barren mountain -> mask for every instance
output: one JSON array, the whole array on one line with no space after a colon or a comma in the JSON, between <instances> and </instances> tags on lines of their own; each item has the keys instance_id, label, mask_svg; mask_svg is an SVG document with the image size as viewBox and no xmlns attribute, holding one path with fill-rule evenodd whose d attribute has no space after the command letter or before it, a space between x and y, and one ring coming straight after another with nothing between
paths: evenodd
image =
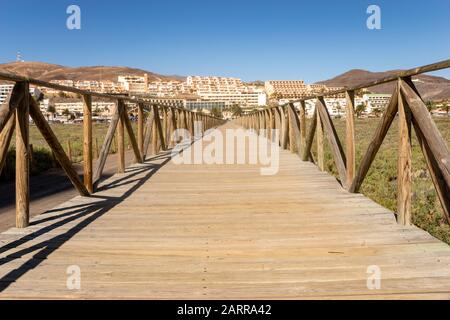
<instances>
[{"instance_id":1,"label":"barren mountain","mask_svg":"<svg viewBox=\"0 0 450 320\"><path fill-rule=\"evenodd\" d=\"M435 100L450 99L450 80L442 77L433 76L425 74L422 74L417 76L413 77L414 83L421 94L424 100ZM372 81L383 78L396 73L401 70L394 70L383 72L374 72L358 69L354 69L328 80L319 82L320 84L324 84L330 86L337 86L350 87L358 84ZM378 93L392 93L396 82L392 82L368 88L371 92Z\"/></svg>"},{"instance_id":2,"label":"barren mountain","mask_svg":"<svg viewBox=\"0 0 450 320\"><path fill-rule=\"evenodd\" d=\"M139 69L124 67L95 66L89 67L78 67L74 68L58 65L39 62L13 62L11 63L0 64L0 72L11 73L30 77L45 81L56 80L94 80L113 81L117 82L117 77L120 75L131 75L142 76L148 73L149 81L164 80L176 80L181 81L185 78L178 76L166 76Z\"/></svg>"}]
</instances>

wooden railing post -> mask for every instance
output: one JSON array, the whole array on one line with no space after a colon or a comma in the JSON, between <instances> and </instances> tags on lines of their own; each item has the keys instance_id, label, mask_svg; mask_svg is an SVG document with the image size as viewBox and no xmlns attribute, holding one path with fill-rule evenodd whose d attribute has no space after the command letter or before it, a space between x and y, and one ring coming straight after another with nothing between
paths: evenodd
<instances>
[{"instance_id":1,"label":"wooden railing post","mask_svg":"<svg viewBox=\"0 0 450 320\"><path fill-rule=\"evenodd\" d=\"M411 185L412 181L411 176L411 167L412 163L411 156L411 113L408 106L404 101L401 91L399 89L398 96L399 131L398 165L397 189L397 220L399 224L406 225L410 225L412 221L411 220ZM401 85L401 78L398 82L399 88Z\"/></svg>"},{"instance_id":2,"label":"wooden railing post","mask_svg":"<svg viewBox=\"0 0 450 320\"><path fill-rule=\"evenodd\" d=\"M346 156L347 180L347 186L350 187L353 181L355 173L356 168L355 161L355 135L354 120L355 114L354 107L354 103L355 91L346 91Z\"/></svg>"},{"instance_id":3,"label":"wooden railing post","mask_svg":"<svg viewBox=\"0 0 450 320\"><path fill-rule=\"evenodd\" d=\"M29 148L29 84L25 83L23 88L24 92L24 96L16 111L16 228L25 228L29 226Z\"/></svg>"},{"instance_id":4,"label":"wooden railing post","mask_svg":"<svg viewBox=\"0 0 450 320\"><path fill-rule=\"evenodd\" d=\"M301 103L299 115L300 120L300 136L301 134L300 141L300 146L299 154L303 154L303 152L306 146L306 137L307 133L306 122L306 102L302 99Z\"/></svg>"},{"instance_id":5,"label":"wooden railing post","mask_svg":"<svg viewBox=\"0 0 450 320\"><path fill-rule=\"evenodd\" d=\"M281 130L280 134L281 142L281 148L283 149L287 149L288 144L289 140L289 128L290 130L289 121L289 117L284 107L279 107L280 114L281 118Z\"/></svg>"},{"instance_id":6,"label":"wooden railing post","mask_svg":"<svg viewBox=\"0 0 450 320\"><path fill-rule=\"evenodd\" d=\"M84 102L83 113L83 142L84 174L84 184L89 193L94 193L93 182L93 178L92 141L92 97L89 95L84 95L83 98Z\"/></svg>"},{"instance_id":7,"label":"wooden railing post","mask_svg":"<svg viewBox=\"0 0 450 320\"><path fill-rule=\"evenodd\" d=\"M317 124L316 133L317 153L317 164L318 168L323 172L325 168L324 163L324 149L323 132L323 128L321 119L320 112L317 112Z\"/></svg>"},{"instance_id":8,"label":"wooden railing post","mask_svg":"<svg viewBox=\"0 0 450 320\"><path fill-rule=\"evenodd\" d=\"M118 106L120 117L119 115L119 120L117 129L117 133L118 155L118 173L124 173L125 171L125 151L124 130L124 125L125 127L123 116L124 109L124 105L123 101L119 99L118 102Z\"/></svg>"},{"instance_id":9,"label":"wooden railing post","mask_svg":"<svg viewBox=\"0 0 450 320\"><path fill-rule=\"evenodd\" d=\"M144 157L144 107L143 103L139 103L138 106L138 145L142 160Z\"/></svg>"}]
</instances>

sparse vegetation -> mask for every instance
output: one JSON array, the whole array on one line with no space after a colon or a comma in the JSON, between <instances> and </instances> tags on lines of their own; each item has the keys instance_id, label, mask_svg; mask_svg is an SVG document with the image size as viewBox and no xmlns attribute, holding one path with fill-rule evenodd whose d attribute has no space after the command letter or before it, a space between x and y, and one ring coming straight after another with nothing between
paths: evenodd
<instances>
[{"instance_id":1,"label":"sparse vegetation","mask_svg":"<svg viewBox=\"0 0 450 320\"><path fill-rule=\"evenodd\" d=\"M412 200L413 221L415 225L427 231L434 236L450 244L450 226L446 223L443 211L432 182L423 155L413 132L412 143L413 171ZM395 212L396 208L397 184L397 161L398 135L397 122L395 121L389 131L370 169L361 189L362 193L383 206ZM356 140L356 162L358 166L362 159L373 136L380 119L359 119L355 120ZM433 118L447 144L450 140L450 118ZM327 171L338 177L337 171L329 146L325 142L325 166ZM334 119L333 121L344 148L345 148L345 119ZM312 152L316 157L315 141Z\"/></svg>"}]
</instances>

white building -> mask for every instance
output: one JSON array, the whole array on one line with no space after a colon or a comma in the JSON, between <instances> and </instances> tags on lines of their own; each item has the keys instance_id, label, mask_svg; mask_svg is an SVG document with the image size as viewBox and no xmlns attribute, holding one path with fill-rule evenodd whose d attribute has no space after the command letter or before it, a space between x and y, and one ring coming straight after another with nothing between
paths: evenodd
<instances>
[{"instance_id":1,"label":"white building","mask_svg":"<svg viewBox=\"0 0 450 320\"><path fill-rule=\"evenodd\" d=\"M148 75L146 74L145 73L143 77L131 75L121 76L118 77L118 83L122 85L124 89L125 90L129 92L143 93L147 93L148 91L149 86L148 79Z\"/></svg>"},{"instance_id":2,"label":"white building","mask_svg":"<svg viewBox=\"0 0 450 320\"><path fill-rule=\"evenodd\" d=\"M346 117L346 112L347 102L345 98L324 98L326 105L328 111L331 117L335 118L340 117ZM305 112L307 117L312 117L316 106L317 99L305 100ZM355 97L355 101L354 105L355 109L357 105L364 103L363 98ZM299 102L294 103L294 107L299 110L302 103ZM289 102L289 99L283 99L278 103L281 105Z\"/></svg>"},{"instance_id":3,"label":"white building","mask_svg":"<svg viewBox=\"0 0 450 320\"><path fill-rule=\"evenodd\" d=\"M66 101L60 102L53 103L57 114L61 115L67 110L72 114L83 114L84 104L82 101ZM113 111L115 110L115 102L103 101L92 101L92 112L100 114L104 116L111 116Z\"/></svg>"},{"instance_id":4,"label":"white building","mask_svg":"<svg viewBox=\"0 0 450 320\"><path fill-rule=\"evenodd\" d=\"M12 90L14 86L13 84L3 84L5 85L0 85L0 104L4 103L7 98L9 94Z\"/></svg>"},{"instance_id":5,"label":"white building","mask_svg":"<svg viewBox=\"0 0 450 320\"><path fill-rule=\"evenodd\" d=\"M383 112L388 105L391 98L391 94L364 94L363 97L363 103L365 104L366 108L365 112L366 114L370 114L378 112Z\"/></svg>"},{"instance_id":6,"label":"white building","mask_svg":"<svg viewBox=\"0 0 450 320\"><path fill-rule=\"evenodd\" d=\"M250 87L244 85L240 78L212 77L189 76L186 81L186 85L190 92L191 93L200 96L202 100L210 101L225 102L226 106L237 104L245 108L252 108L266 105L266 92L262 89L257 89Z\"/></svg>"}]
</instances>

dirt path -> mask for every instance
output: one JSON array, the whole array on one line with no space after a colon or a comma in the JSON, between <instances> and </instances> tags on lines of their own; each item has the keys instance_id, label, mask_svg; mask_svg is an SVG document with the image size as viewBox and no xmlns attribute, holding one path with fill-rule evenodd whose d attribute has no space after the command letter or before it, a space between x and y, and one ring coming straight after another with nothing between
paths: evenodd
<instances>
[{"instance_id":1,"label":"dirt path","mask_svg":"<svg viewBox=\"0 0 450 320\"><path fill-rule=\"evenodd\" d=\"M76 191L69 180L61 169L52 169L40 175L30 177L30 214L32 217L42 213L78 195ZM15 184L13 180L12 182L2 183L0 185L0 232L7 230L15 225ZM114 175L117 169L117 154L112 154L107 159L103 175L104 178ZM132 164L134 157L132 151L126 151L126 165ZM74 164L75 168L80 175L84 172L81 164Z\"/></svg>"}]
</instances>

